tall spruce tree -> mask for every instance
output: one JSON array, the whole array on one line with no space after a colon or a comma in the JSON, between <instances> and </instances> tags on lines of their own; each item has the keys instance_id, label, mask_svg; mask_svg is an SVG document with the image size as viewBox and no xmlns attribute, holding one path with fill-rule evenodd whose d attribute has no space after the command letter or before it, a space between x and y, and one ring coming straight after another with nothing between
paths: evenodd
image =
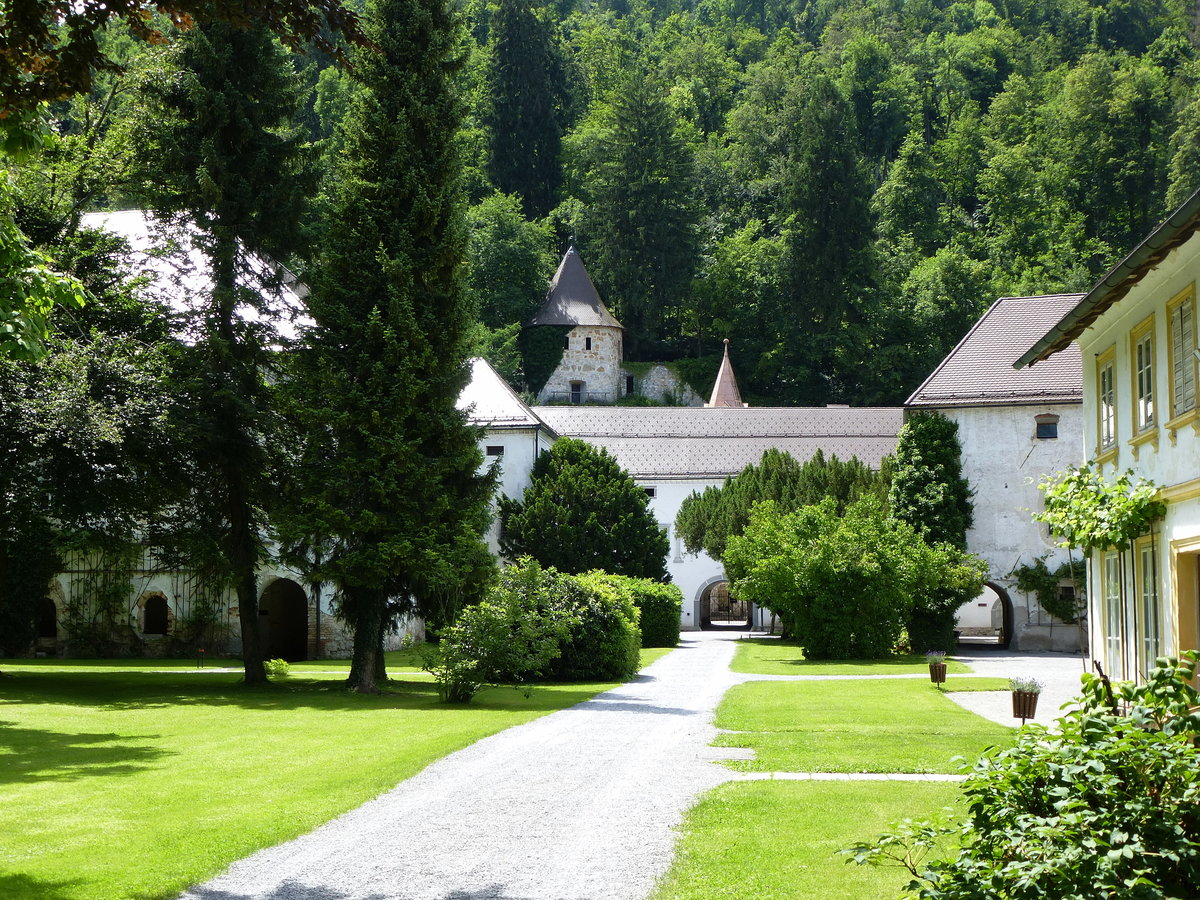
<instances>
[{"instance_id":1,"label":"tall spruce tree","mask_svg":"<svg viewBox=\"0 0 1200 900\"><path fill-rule=\"evenodd\" d=\"M958 436L958 424L937 413L914 413L899 432L895 461L895 468L889 496L893 516L913 526L929 544L944 542L961 549L966 549L966 533L973 523L972 492L968 481L962 474L961 446Z\"/></svg>"},{"instance_id":2,"label":"tall spruce tree","mask_svg":"<svg viewBox=\"0 0 1200 900\"><path fill-rule=\"evenodd\" d=\"M783 233L786 248L783 307L777 319L782 338L776 354L783 365L775 386L776 396L788 403L820 403L847 397L840 359L862 318L863 307L875 281L873 238L869 180L858 157L854 114L830 77L817 73L802 89L793 121L780 216L787 224Z\"/></svg>"},{"instance_id":3,"label":"tall spruce tree","mask_svg":"<svg viewBox=\"0 0 1200 900\"><path fill-rule=\"evenodd\" d=\"M383 673L382 640L396 613L411 608L445 607L446 599L470 594L491 565L481 538L492 488L491 476L477 474L481 458L474 433L455 404L467 378L466 339L475 316L458 280L466 248L455 136L461 112L450 81L459 64L457 22L444 0L370 0L363 24L374 46L357 51L352 76L359 85L343 125L344 151L334 181L330 226L317 263L309 309L317 324L297 371L298 418L304 429L304 450L297 471L297 494L282 521L286 537L321 548L314 575L338 586L342 615L355 634L349 685L362 693L376 691Z\"/></svg>"},{"instance_id":4,"label":"tall spruce tree","mask_svg":"<svg viewBox=\"0 0 1200 900\"><path fill-rule=\"evenodd\" d=\"M520 195L526 214L532 219L545 218L557 204L562 177L560 157L567 96L564 68L550 23L536 12L529 0L500 0L493 17L485 77L486 109L483 123L489 128L489 178L500 192Z\"/></svg>"},{"instance_id":5,"label":"tall spruce tree","mask_svg":"<svg viewBox=\"0 0 1200 900\"><path fill-rule=\"evenodd\" d=\"M187 396L187 419L177 424L188 436L193 454L179 463L192 497L174 509L172 535L183 565L233 587L237 595L246 683L265 683L258 619L257 567L266 555L264 510L274 492L268 480L269 399L265 374L277 336L237 311L264 304L278 286L261 259L286 259L299 245L298 223L308 185L305 169L306 152L292 118L300 102L299 85L291 60L266 29L214 24L190 30L168 53L163 67L151 70L141 84L145 106L136 135L147 201L166 220L176 224L180 243L196 246L206 259L211 287L195 298L188 329L196 344L181 354L178 389Z\"/></svg>"},{"instance_id":6,"label":"tall spruce tree","mask_svg":"<svg viewBox=\"0 0 1200 900\"><path fill-rule=\"evenodd\" d=\"M626 79L613 103L613 125L590 189L594 199L582 225L580 239L599 289L626 329L625 350L634 359L653 357L656 341L679 335L679 310L690 291L698 254L698 213L694 190L694 165L690 150L676 132L674 120L658 89L643 75L637 72Z\"/></svg>"}]
</instances>

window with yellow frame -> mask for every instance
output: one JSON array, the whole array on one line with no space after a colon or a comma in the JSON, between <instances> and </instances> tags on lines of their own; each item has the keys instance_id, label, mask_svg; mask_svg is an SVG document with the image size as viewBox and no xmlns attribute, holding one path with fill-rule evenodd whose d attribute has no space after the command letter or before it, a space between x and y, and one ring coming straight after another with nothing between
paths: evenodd
<instances>
[{"instance_id":1,"label":"window with yellow frame","mask_svg":"<svg viewBox=\"0 0 1200 900\"><path fill-rule=\"evenodd\" d=\"M1098 431L1098 452L1102 454L1115 448L1116 440L1115 356L1115 347L1111 347L1097 357L1096 370Z\"/></svg>"},{"instance_id":2,"label":"window with yellow frame","mask_svg":"<svg viewBox=\"0 0 1200 900\"><path fill-rule=\"evenodd\" d=\"M1171 421L1175 421L1190 414L1195 416L1197 395L1198 365L1196 354L1197 344L1195 287L1194 283L1169 302L1167 306L1168 329L1168 357Z\"/></svg>"},{"instance_id":3,"label":"window with yellow frame","mask_svg":"<svg viewBox=\"0 0 1200 900\"><path fill-rule=\"evenodd\" d=\"M1130 362L1133 382L1134 417L1135 433L1140 433L1156 425L1155 353L1154 338L1154 318L1152 314L1134 328L1130 336Z\"/></svg>"}]
</instances>

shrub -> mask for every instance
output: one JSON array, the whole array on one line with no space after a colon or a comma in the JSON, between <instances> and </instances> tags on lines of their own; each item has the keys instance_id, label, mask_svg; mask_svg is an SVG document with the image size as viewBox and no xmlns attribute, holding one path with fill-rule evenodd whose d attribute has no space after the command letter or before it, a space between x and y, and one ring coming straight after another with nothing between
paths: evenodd
<instances>
[{"instance_id":1,"label":"shrub","mask_svg":"<svg viewBox=\"0 0 1200 900\"><path fill-rule=\"evenodd\" d=\"M637 673L640 663L641 632L638 624L639 613L627 586L603 572L592 572L584 575L564 577L574 589L565 592L578 622L561 648L561 654L550 666L550 676L562 680L616 680L631 677Z\"/></svg>"},{"instance_id":2,"label":"shrub","mask_svg":"<svg viewBox=\"0 0 1200 900\"><path fill-rule=\"evenodd\" d=\"M1196 674L1197 651L1187 651L1182 660L1160 659L1145 685L1122 684L1111 694L1102 680L1086 674L1078 707L1060 720L1057 732L1033 724L1020 729L1015 747L988 751L976 764L963 788L971 811L962 826L910 823L870 844L849 849L856 862L906 865L915 877L909 889L918 897L933 900L1068 898L1118 897L1142 900L1195 897L1200 876L1200 715L1195 712L1200 696L1189 683ZM963 837L957 857L928 863L919 862L922 854L953 833ZM1126 714L1117 714L1118 700L1129 706Z\"/></svg>"},{"instance_id":3,"label":"shrub","mask_svg":"<svg viewBox=\"0 0 1200 900\"><path fill-rule=\"evenodd\" d=\"M483 685L508 683L521 686L544 674L579 621L577 595L583 590L552 569L544 569L534 560L525 558L503 570L497 584L482 602L463 611L457 623L443 631L440 642L430 653L423 665L437 680L442 699L449 702L468 702Z\"/></svg>"},{"instance_id":4,"label":"shrub","mask_svg":"<svg viewBox=\"0 0 1200 900\"><path fill-rule=\"evenodd\" d=\"M290 672L290 665L287 660L279 658L264 660L264 668L267 675L273 677L287 677Z\"/></svg>"},{"instance_id":5,"label":"shrub","mask_svg":"<svg viewBox=\"0 0 1200 900\"><path fill-rule=\"evenodd\" d=\"M956 612L960 607L978 596L987 579L987 566L981 559L948 544L929 545L915 535L904 550L909 563L904 574L914 605L906 623L911 652L917 653L953 647L955 643Z\"/></svg>"},{"instance_id":6,"label":"shrub","mask_svg":"<svg viewBox=\"0 0 1200 900\"><path fill-rule=\"evenodd\" d=\"M642 638L642 647L675 647L679 642L683 596L679 587L674 584L666 584L648 579L623 578L631 593L633 601L640 613L640 623Z\"/></svg>"}]
</instances>

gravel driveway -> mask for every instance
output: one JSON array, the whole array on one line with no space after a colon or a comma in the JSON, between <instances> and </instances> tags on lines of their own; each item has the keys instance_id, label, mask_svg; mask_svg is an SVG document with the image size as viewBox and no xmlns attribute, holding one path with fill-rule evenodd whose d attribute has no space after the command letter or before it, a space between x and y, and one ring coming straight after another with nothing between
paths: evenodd
<instances>
[{"instance_id":1,"label":"gravel driveway","mask_svg":"<svg viewBox=\"0 0 1200 900\"><path fill-rule=\"evenodd\" d=\"M728 687L745 678L728 672L735 644L721 635L685 634L680 647L645 670L637 680L578 705L482 740L435 763L391 791L300 838L237 862L225 873L183 895L190 900L500 900L642 900L670 863L676 826L701 793L733 777L733 773L709 762L722 752L707 745L714 739L713 710Z\"/></svg>"}]
</instances>

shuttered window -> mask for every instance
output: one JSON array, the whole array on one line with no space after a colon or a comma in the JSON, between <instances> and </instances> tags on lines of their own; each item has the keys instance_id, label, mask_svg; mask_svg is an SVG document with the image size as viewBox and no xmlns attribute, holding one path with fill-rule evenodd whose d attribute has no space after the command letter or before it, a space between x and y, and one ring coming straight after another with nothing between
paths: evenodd
<instances>
[{"instance_id":1,"label":"shuttered window","mask_svg":"<svg viewBox=\"0 0 1200 900\"><path fill-rule=\"evenodd\" d=\"M1172 417L1180 416L1196 407L1196 378L1197 364L1196 359L1195 300L1194 293L1191 293L1169 308L1169 336L1171 347L1171 381Z\"/></svg>"}]
</instances>

